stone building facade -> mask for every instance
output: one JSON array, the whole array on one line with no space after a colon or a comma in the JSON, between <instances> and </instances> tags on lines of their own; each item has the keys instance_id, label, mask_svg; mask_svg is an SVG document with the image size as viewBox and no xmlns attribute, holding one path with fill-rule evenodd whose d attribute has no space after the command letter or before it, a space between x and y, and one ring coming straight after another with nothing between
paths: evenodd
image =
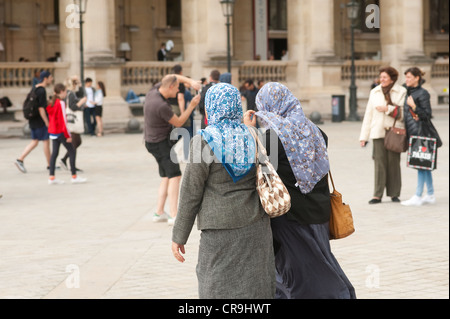
<instances>
[{"instance_id":1,"label":"stone building facade","mask_svg":"<svg viewBox=\"0 0 450 319\"><path fill-rule=\"evenodd\" d=\"M152 85L177 62L184 66L184 74L197 79L208 76L212 68L226 72L227 41L226 19L223 15L219 0L88 0L83 25L85 76L105 83L109 93L105 102L111 111L105 121L114 121L132 117L124 97L129 89L144 95ZM347 17L346 7L348 0L236 0L231 33L231 49L233 84L238 87L247 78L284 82L302 102L306 113L318 111L325 115L331 113L331 95L348 95L350 80L350 21ZM355 28L355 48L358 95L358 113L363 113L373 79L377 76L379 67L386 65L394 66L401 72L412 66L419 66L426 72L427 88L431 92L434 104L448 102L449 32L448 0L358 0L362 7ZM0 95L9 97L18 105L28 91L33 71L41 69L53 70L58 83L74 74L80 74L80 40L76 8L73 0L0 0ZM167 62L158 62L156 54L161 44L170 40L175 44ZM288 55L281 60L284 50ZM17 62L22 58L28 62Z\"/></svg>"}]
</instances>

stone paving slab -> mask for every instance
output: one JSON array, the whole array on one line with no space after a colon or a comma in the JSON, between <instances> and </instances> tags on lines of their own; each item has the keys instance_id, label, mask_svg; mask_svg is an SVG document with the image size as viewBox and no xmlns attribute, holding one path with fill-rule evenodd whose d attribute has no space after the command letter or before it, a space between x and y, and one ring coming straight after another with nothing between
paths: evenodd
<instances>
[{"instance_id":1,"label":"stone paving slab","mask_svg":"<svg viewBox=\"0 0 450 319\"><path fill-rule=\"evenodd\" d=\"M66 180L66 185L48 186L46 166L41 145L26 158L27 175L20 173L12 163L29 141L19 138L0 139L0 216L0 298L55 299L65 298L74 299L194 299L198 298L195 270L200 234L195 228L186 247L186 262L180 265L171 254L171 227L164 223L153 223L151 219L154 209L159 181L156 163L146 151L141 134L111 134L101 138L84 136L77 162L89 182L83 185L71 185L69 172L57 170L57 177ZM373 186L373 163L371 159L371 147L360 149L358 141L360 123L332 123L327 121L321 127L329 136L331 167L336 186L353 210L356 232L348 238L332 242L333 252L353 284L360 299L449 299L449 293L449 120L447 112L433 120L445 144L439 151L438 168L433 174L437 202L434 206L406 207L393 203L387 198L379 205L368 205ZM402 154L402 200L414 195L417 179L416 171L406 168L406 155Z\"/></svg>"}]
</instances>

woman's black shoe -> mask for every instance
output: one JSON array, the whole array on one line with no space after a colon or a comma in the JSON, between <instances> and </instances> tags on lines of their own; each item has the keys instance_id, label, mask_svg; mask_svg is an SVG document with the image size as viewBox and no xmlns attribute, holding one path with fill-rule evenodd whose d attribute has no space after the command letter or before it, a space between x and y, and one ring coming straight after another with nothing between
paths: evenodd
<instances>
[{"instance_id":1,"label":"woman's black shoe","mask_svg":"<svg viewBox=\"0 0 450 319\"><path fill-rule=\"evenodd\" d=\"M376 204L381 203L381 199L378 199L374 198L370 200L369 203L370 204Z\"/></svg>"},{"instance_id":2,"label":"woman's black shoe","mask_svg":"<svg viewBox=\"0 0 450 319\"><path fill-rule=\"evenodd\" d=\"M392 202L400 202L400 199L397 197L393 197L391 198Z\"/></svg>"}]
</instances>

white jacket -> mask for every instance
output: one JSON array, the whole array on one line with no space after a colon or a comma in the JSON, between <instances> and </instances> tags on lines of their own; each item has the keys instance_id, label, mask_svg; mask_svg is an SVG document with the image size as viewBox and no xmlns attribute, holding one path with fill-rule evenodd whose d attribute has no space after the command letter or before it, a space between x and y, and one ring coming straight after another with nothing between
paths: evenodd
<instances>
[{"instance_id":1,"label":"white jacket","mask_svg":"<svg viewBox=\"0 0 450 319\"><path fill-rule=\"evenodd\" d=\"M380 112L376 110L376 106L386 106L387 102L383 93L381 85L380 85L371 90L369 99L365 113L359 141L367 141L370 139L374 139L385 138L386 131L393 126L395 119L388 115L395 110L395 106L391 105L388 105L388 111L384 112ZM391 99L394 104L399 106L400 116L396 123L396 127L405 129L403 113L403 107L405 102L407 90L403 87L395 83L391 91Z\"/></svg>"}]
</instances>

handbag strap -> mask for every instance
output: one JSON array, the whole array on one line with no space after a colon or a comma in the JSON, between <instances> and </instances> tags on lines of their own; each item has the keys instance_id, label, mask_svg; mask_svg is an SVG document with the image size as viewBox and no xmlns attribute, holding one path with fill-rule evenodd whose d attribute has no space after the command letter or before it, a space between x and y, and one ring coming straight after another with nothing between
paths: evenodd
<instances>
[{"instance_id":1,"label":"handbag strap","mask_svg":"<svg viewBox=\"0 0 450 319\"><path fill-rule=\"evenodd\" d=\"M329 172L329 176L333 187L333 192L335 189L335 187L331 172L331 169Z\"/></svg>"},{"instance_id":2,"label":"handbag strap","mask_svg":"<svg viewBox=\"0 0 450 319\"><path fill-rule=\"evenodd\" d=\"M253 137L255 141L255 160L259 160L259 155L260 151L267 159L267 152L265 148L259 138L257 134L254 130L254 128L247 126L248 129ZM266 159L267 160L263 162L265 162L268 160Z\"/></svg>"}]
</instances>

